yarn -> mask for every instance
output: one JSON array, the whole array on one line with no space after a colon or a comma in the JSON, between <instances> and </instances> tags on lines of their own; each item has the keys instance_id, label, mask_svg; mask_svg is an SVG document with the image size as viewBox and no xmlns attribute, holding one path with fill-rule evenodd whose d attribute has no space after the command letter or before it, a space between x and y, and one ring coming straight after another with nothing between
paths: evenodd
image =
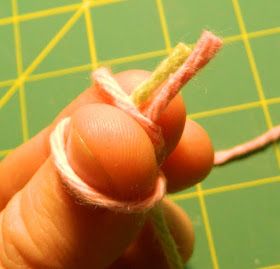
<instances>
[{"instance_id":1,"label":"yarn","mask_svg":"<svg viewBox=\"0 0 280 269\"><path fill-rule=\"evenodd\" d=\"M271 129L265 133L245 143L235 146L234 147L229 149L216 152L215 153L214 163L216 166L224 164L229 161L241 156L248 154L261 148L275 141L277 141L280 137L280 125Z\"/></svg>"},{"instance_id":2,"label":"yarn","mask_svg":"<svg viewBox=\"0 0 280 269\"><path fill-rule=\"evenodd\" d=\"M133 92L131 96L131 100L138 106L146 101L152 94L168 77L171 73L175 72L186 59L189 55L192 50L183 43L179 43L173 50L168 58L162 61L158 67L154 71L149 78L138 86Z\"/></svg>"},{"instance_id":3,"label":"yarn","mask_svg":"<svg viewBox=\"0 0 280 269\"><path fill-rule=\"evenodd\" d=\"M135 89L131 96L127 96L126 94L114 79L106 68L98 68L92 75L96 88L99 92L105 103L113 105L123 110L133 117L146 131L154 145L159 165L164 158L164 141L162 136L161 129L155 122L174 96L178 93L182 86L194 76L199 69L209 62L220 48L222 44L221 40L206 30L188 59L190 49L180 43L173 51L169 58L163 61L148 80ZM65 130L70 122L70 118L65 118L57 125L50 138L50 142L51 150L55 166L60 174L63 184L67 186L71 193L83 202L90 205L104 207L110 210L124 213L141 212L148 210L154 207L151 211L151 216L156 233L160 242L169 265L171 269L183 269L183 262L178 252L176 244L169 230L163 214L161 205L157 203L162 199L165 192L166 181L160 170L154 191L151 196L142 201L129 202L116 200L106 196L89 186L74 172L69 163L65 151ZM153 97L145 111L137 109L152 96ZM154 90L167 79L159 94L153 96Z\"/></svg>"}]
</instances>

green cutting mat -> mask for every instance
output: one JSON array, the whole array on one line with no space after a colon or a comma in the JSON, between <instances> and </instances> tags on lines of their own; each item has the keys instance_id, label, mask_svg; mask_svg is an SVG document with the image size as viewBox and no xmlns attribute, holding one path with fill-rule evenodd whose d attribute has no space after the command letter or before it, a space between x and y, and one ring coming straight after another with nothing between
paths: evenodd
<instances>
[{"instance_id":1,"label":"green cutting mat","mask_svg":"<svg viewBox=\"0 0 280 269\"><path fill-rule=\"evenodd\" d=\"M47 1L33 0L0 0L0 154L3 158L7 152L35 134L52 120L58 111L90 84L90 69L99 65L111 66L115 72L131 68L142 68L152 70L156 65L179 40L194 44L203 29L207 28L224 37L225 45L219 56L186 87L183 93L188 109L189 115L205 127L212 138L216 150L242 142L259 134L280 122L280 77L279 73L280 51L280 0L274 0L138 0L116 1L103 0L92 1L89 9L82 9L82 0L51 0ZM280 268L280 177L279 173L280 155L279 145L275 144L248 158L244 158L213 171L206 181L199 186L173 196L174 200L186 210L192 219L196 232L196 246L194 255L186 269L221 269Z\"/></svg>"}]
</instances>

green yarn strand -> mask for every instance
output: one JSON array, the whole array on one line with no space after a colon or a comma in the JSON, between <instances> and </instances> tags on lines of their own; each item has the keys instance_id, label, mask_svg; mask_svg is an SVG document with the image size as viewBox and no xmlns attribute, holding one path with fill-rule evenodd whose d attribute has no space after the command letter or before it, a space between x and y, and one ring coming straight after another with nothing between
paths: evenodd
<instances>
[{"instance_id":1,"label":"green yarn strand","mask_svg":"<svg viewBox=\"0 0 280 269\"><path fill-rule=\"evenodd\" d=\"M184 44L180 42L173 50L168 58L161 62L159 66L155 69L150 78L145 81L138 86L133 92L131 96L132 101L138 106L145 102L158 87L168 78L170 74L175 72L183 63L187 58L191 52L191 49Z\"/></svg>"},{"instance_id":2,"label":"green yarn strand","mask_svg":"<svg viewBox=\"0 0 280 269\"><path fill-rule=\"evenodd\" d=\"M164 216L163 209L161 204L160 204L153 208L151 213L152 223L154 227L154 233L155 231L157 237L160 242L161 246L166 258L169 265L170 269L183 269L184 265L181 257L177 249L177 246L175 241L169 229Z\"/></svg>"}]
</instances>

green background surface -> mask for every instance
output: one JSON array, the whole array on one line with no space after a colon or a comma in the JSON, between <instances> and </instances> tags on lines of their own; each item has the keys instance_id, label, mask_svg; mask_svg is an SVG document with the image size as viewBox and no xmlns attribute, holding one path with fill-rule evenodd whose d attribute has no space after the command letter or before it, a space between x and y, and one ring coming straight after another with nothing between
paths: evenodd
<instances>
[{"instance_id":1,"label":"green background surface","mask_svg":"<svg viewBox=\"0 0 280 269\"><path fill-rule=\"evenodd\" d=\"M178 41L194 44L203 29L210 29L225 39L225 46L216 59L212 62L192 81L184 89L183 94L190 116L204 126L209 133L216 149L226 148L254 137L280 122L279 66L280 56L280 1L276 0L192 0L136 0L116 1L96 0L97 6L90 7L90 12L97 60L93 64L110 66L114 72L132 68L152 70ZM199 186L171 196L189 215L193 222L196 234L196 243L194 255L186 268L193 269L223 268L228 269L280 268L280 183L279 166L280 162L279 143L275 144L255 154L235 161L223 167L215 168L205 181ZM69 30L46 56L27 78L21 89L22 103L18 89L14 94L0 109L0 158L4 157L7 152L23 142L25 138L32 136L49 123L61 109L90 84L91 61L88 31L84 14L82 14ZM12 9L12 0L1 0L0 8L0 103L19 76L17 66L21 57L23 72L35 59L73 15L82 3L78 0L57 0L43 1L33 0L17 1L18 10ZM15 24L11 18L18 11L18 21L20 44L15 45ZM16 57L16 46L21 53Z\"/></svg>"}]
</instances>

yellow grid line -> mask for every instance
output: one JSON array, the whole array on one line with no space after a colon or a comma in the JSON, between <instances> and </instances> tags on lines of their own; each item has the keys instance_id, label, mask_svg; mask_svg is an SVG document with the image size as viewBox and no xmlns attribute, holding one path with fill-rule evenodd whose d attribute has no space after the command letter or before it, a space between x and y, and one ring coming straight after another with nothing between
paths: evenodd
<instances>
[{"instance_id":1,"label":"yellow grid line","mask_svg":"<svg viewBox=\"0 0 280 269\"><path fill-rule=\"evenodd\" d=\"M252 187L261 186L267 184L273 183L280 182L280 176L275 176L273 177L259 179L251 181L238 183L225 186L218 187L206 190L204 190L204 194L207 195L212 195L218 193L223 193L229 191L234 191L242 189L244 189Z\"/></svg>"},{"instance_id":2,"label":"yellow grid line","mask_svg":"<svg viewBox=\"0 0 280 269\"><path fill-rule=\"evenodd\" d=\"M246 27L243 19L242 14L238 0L232 0L234 12L239 25L240 30L245 48L248 58L252 73L256 86L259 97L263 110L266 122L268 129L271 129L273 126L272 120L270 114L264 93L263 87L262 84L257 67L248 37ZM280 165L280 153L279 148L278 148L276 143L274 143L274 147L275 153L278 163L279 167Z\"/></svg>"},{"instance_id":3,"label":"yellow grid line","mask_svg":"<svg viewBox=\"0 0 280 269\"><path fill-rule=\"evenodd\" d=\"M29 137L28 123L27 116L26 100L25 95L25 91L24 84L22 84L19 88L19 100L21 119L23 142L27 141ZM21 42L21 37L20 32L19 25L17 20L14 20L14 27L15 51L16 56L17 72L18 76L21 76L23 68L22 59L23 59L22 55ZM11 0L12 2L12 8L13 16L16 17L18 13L17 0Z\"/></svg>"},{"instance_id":4,"label":"yellow grid line","mask_svg":"<svg viewBox=\"0 0 280 269\"><path fill-rule=\"evenodd\" d=\"M114 65L123 64L136 61L144 60L157 57L163 56L167 55L167 51L164 49L162 50L160 50L143 53L129 56L118 58L110 60L101 61L100 60L99 65L109 66L110 65Z\"/></svg>"},{"instance_id":5,"label":"yellow grid line","mask_svg":"<svg viewBox=\"0 0 280 269\"><path fill-rule=\"evenodd\" d=\"M171 200L176 201L186 200L198 197L198 193L197 191L193 191L191 192L184 193L174 194L169 194L168 196Z\"/></svg>"},{"instance_id":6,"label":"yellow grid line","mask_svg":"<svg viewBox=\"0 0 280 269\"><path fill-rule=\"evenodd\" d=\"M276 97L274 98L266 99L266 103L270 105L273 104L278 104L280 101L280 97Z\"/></svg>"},{"instance_id":7,"label":"yellow grid line","mask_svg":"<svg viewBox=\"0 0 280 269\"><path fill-rule=\"evenodd\" d=\"M224 37L223 40L223 44L229 44L234 42L241 41L242 39L242 35L234 35L232 36Z\"/></svg>"},{"instance_id":8,"label":"yellow grid line","mask_svg":"<svg viewBox=\"0 0 280 269\"><path fill-rule=\"evenodd\" d=\"M189 114L188 117L192 119L196 119L203 118L220 115L232 112L241 111L261 106L261 102L259 101L255 101L257 102L252 102L236 105L226 107L222 108L215 109L207 111L204 111L196 113ZM279 101L280 103L280 100Z\"/></svg>"},{"instance_id":9,"label":"yellow grid line","mask_svg":"<svg viewBox=\"0 0 280 269\"><path fill-rule=\"evenodd\" d=\"M0 26L4 25L11 24L16 20L19 22L22 22L30 20L43 18L45 17L57 15L65 13L73 12L77 10L78 10L81 5L82 4L74 4L70 5L47 9L29 13L18 15L14 17L8 17L0 19ZM271 27L273 28L264 29L248 33L247 34L249 39L280 33L280 27ZM114 4L119 2L128 1L126 0L99 0L98 2L94 2L89 5L90 7L95 6L101 6L110 4ZM234 42L242 40L242 35L232 35L234 36L229 36L224 38L224 42L225 44Z\"/></svg>"},{"instance_id":10,"label":"yellow grid line","mask_svg":"<svg viewBox=\"0 0 280 269\"><path fill-rule=\"evenodd\" d=\"M247 33L248 38L252 39L255 38L267 36L276 34L280 33L280 27L273 27L275 28L265 29L249 33Z\"/></svg>"},{"instance_id":11,"label":"yellow grid line","mask_svg":"<svg viewBox=\"0 0 280 269\"><path fill-rule=\"evenodd\" d=\"M158 50L160 51L155 51L144 53L134 55L130 56L122 57L110 60L108 60L97 62L97 66L109 66L136 61L148 59L156 57L163 56L167 55L167 54L166 50ZM50 78L61 76L78 72L90 71L92 68L92 64L87 64L85 65L84 65L68 68L57 70L55 71L51 71L39 74L29 75L31 76L27 78L27 81L35 81Z\"/></svg>"},{"instance_id":12,"label":"yellow grid line","mask_svg":"<svg viewBox=\"0 0 280 269\"><path fill-rule=\"evenodd\" d=\"M0 87L2 88L7 86L11 86L15 81L15 79L10 79L8 80L0 81Z\"/></svg>"},{"instance_id":13,"label":"yellow grid line","mask_svg":"<svg viewBox=\"0 0 280 269\"><path fill-rule=\"evenodd\" d=\"M198 195L200 207L206 233L208 243L212 261L214 269L219 269L218 260L216 253L214 242L211 230L210 222L209 221L208 214L205 201L202 190L201 184L197 184L196 188ZM171 46L170 37L168 31L168 27L167 22L164 11L164 7L161 1L162 0L157 0L157 8L159 13L163 34L165 41L167 51L170 52L171 50Z\"/></svg>"},{"instance_id":14,"label":"yellow grid line","mask_svg":"<svg viewBox=\"0 0 280 269\"><path fill-rule=\"evenodd\" d=\"M33 12L28 13L10 17L8 17L0 19L0 26L3 25L11 24L12 23L16 20L20 22L28 21L29 20L38 19L51 16L67 13L77 11L81 6L81 4L70 4L72 5L68 5L60 7L51 8ZM125 1L127 0L100 0L97 2L91 3L90 6L101 6Z\"/></svg>"},{"instance_id":15,"label":"yellow grid line","mask_svg":"<svg viewBox=\"0 0 280 269\"><path fill-rule=\"evenodd\" d=\"M0 19L0 25L5 25L11 23L13 23L15 20L19 22L22 22L35 19L39 19L50 16L57 15L73 11L75 11L82 5L80 4L75 4L71 5L60 7L53 8L24 14L6 18Z\"/></svg>"},{"instance_id":16,"label":"yellow grid line","mask_svg":"<svg viewBox=\"0 0 280 269\"><path fill-rule=\"evenodd\" d=\"M280 264L275 264L277 265L266 266L268 267L262 267L258 269L280 269Z\"/></svg>"},{"instance_id":17,"label":"yellow grid line","mask_svg":"<svg viewBox=\"0 0 280 269\"><path fill-rule=\"evenodd\" d=\"M84 10L85 6L86 5L82 5L80 9L76 12L74 14L65 24L60 30L48 44L39 54L35 59L27 68L22 74L21 76L16 79L13 85L7 92L0 100L0 109L4 106L15 93L17 90L22 84L26 79L37 67L45 58L49 53L70 29L79 18Z\"/></svg>"},{"instance_id":18,"label":"yellow grid line","mask_svg":"<svg viewBox=\"0 0 280 269\"><path fill-rule=\"evenodd\" d=\"M155 51L138 54L130 56L123 57L117 58L110 60L100 61L97 66L109 66L137 61L144 60L156 57L164 56L168 54L166 50L157 50L159 51ZM93 68L91 64L85 64L87 65L82 65L68 68L62 69L46 72L39 74L30 75L30 76L26 78L26 81L34 81L61 76L78 72L89 71ZM9 80L1 82L0 83L0 87L9 86L13 85L14 82L15 84L16 79L12 80Z\"/></svg>"},{"instance_id":19,"label":"yellow grid line","mask_svg":"<svg viewBox=\"0 0 280 269\"><path fill-rule=\"evenodd\" d=\"M8 17L0 19L0 26L9 24L13 23L14 18L12 17Z\"/></svg>"},{"instance_id":20,"label":"yellow grid line","mask_svg":"<svg viewBox=\"0 0 280 269\"><path fill-rule=\"evenodd\" d=\"M209 248L210 253L213 266L214 269L218 269L219 267L218 260L217 256L214 242L211 229L209 218L208 214L205 200L202 187L200 183L196 185L196 188L198 196L200 206L201 210L202 217L204 224L205 230Z\"/></svg>"},{"instance_id":21,"label":"yellow grid line","mask_svg":"<svg viewBox=\"0 0 280 269\"><path fill-rule=\"evenodd\" d=\"M160 22L162 30L165 43L165 47L166 47L168 53L170 53L172 49L171 42L170 40L168 28L165 15L164 8L161 0L156 0L156 3L160 19Z\"/></svg>"},{"instance_id":22,"label":"yellow grid line","mask_svg":"<svg viewBox=\"0 0 280 269\"><path fill-rule=\"evenodd\" d=\"M45 73L31 75L31 76L27 78L27 81L35 81L51 78L62 76L69 74L81 72L90 70L92 66L91 64L87 64L87 65L76 66L76 67L62 69L55 71L43 72Z\"/></svg>"},{"instance_id":23,"label":"yellow grid line","mask_svg":"<svg viewBox=\"0 0 280 269\"><path fill-rule=\"evenodd\" d=\"M91 67L92 69L96 69L97 67L97 60L95 42L93 28L93 24L90 12L89 5L88 5L85 10L84 14L85 16L86 30L88 39L89 51L90 51ZM87 2L87 0L83 0L83 3Z\"/></svg>"},{"instance_id":24,"label":"yellow grid line","mask_svg":"<svg viewBox=\"0 0 280 269\"><path fill-rule=\"evenodd\" d=\"M251 181L232 184L219 187L216 187L202 190L203 195L205 196L223 193L230 191L235 191L243 189L255 187L273 183L280 183L280 176L272 176L274 177L270 177L253 180ZM190 193L177 194L173 194L169 196L173 201L187 200L188 199L194 198L198 196L198 192L188 192Z\"/></svg>"}]
</instances>

